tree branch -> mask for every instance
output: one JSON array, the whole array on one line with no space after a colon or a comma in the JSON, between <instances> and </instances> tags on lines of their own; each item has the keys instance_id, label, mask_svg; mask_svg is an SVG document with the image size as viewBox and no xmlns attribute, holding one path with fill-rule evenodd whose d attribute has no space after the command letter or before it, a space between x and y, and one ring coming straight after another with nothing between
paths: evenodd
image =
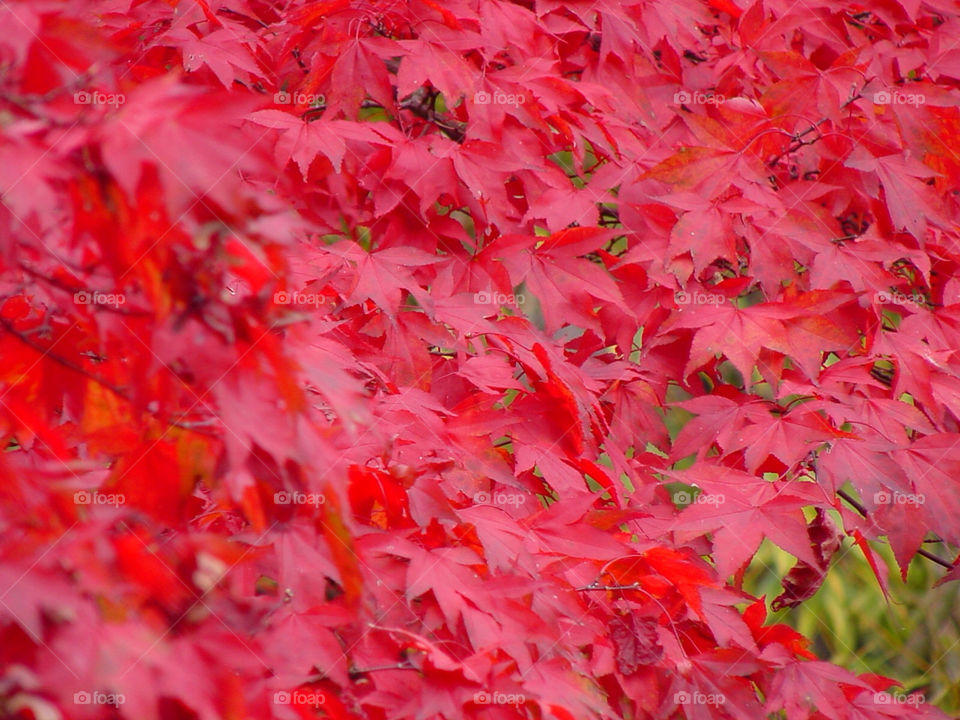
<instances>
[{"instance_id":1,"label":"tree branch","mask_svg":"<svg viewBox=\"0 0 960 720\"><path fill-rule=\"evenodd\" d=\"M433 105L435 96L424 88L422 88L398 103L398 108L408 110L418 117L425 120L441 130L457 143L463 143L466 137L467 123L456 120L448 115L435 112ZM304 111L302 118L309 120L317 119L326 109L327 105L322 102ZM375 108L387 110L383 105L373 100L368 99L361 102L361 108Z\"/></svg>"},{"instance_id":2,"label":"tree branch","mask_svg":"<svg viewBox=\"0 0 960 720\"><path fill-rule=\"evenodd\" d=\"M43 356L70 370L79 374L95 382L126 402L133 404L125 389L89 371L80 365L64 357L52 352L41 344L33 340L26 334L15 329L7 319L0 317L0 326L23 343ZM161 421L185 430L210 437L219 437L219 434L199 429L200 424L206 421L184 422L145 408L146 412Z\"/></svg>"},{"instance_id":3,"label":"tree branch","mask_svg":"<svg viewBox=\"0 0 960 720\"><path fill-rule=\"evenodd\" d=\"M773 167L785 156L793 152L806 145L811 145L820 140L822 136L818 136L808 141L803 140L804 137L815 131L824 123L830 119L827 115L817 121L804 131L792 135L791 144L783 151L770 160L767 164L769 167ZM863 98L862 89L854 94L839 107L841 111L857 100Z\"/></svg>"},{"instance_id":4,"label":"tree branch","mask_svg":"<svg viewBox=\"0 0 960 720\"><path fill-rule=\"evenodd\" d=\"M864 517L867 517L869 513L865 507L845 491L841 489L837 491L837 495L847 502L860 514ZM935 563L947 569L953 569L954 563L946 560L930 552L921 547L916 554L922 556ZM938 540L933 541L938 543Z\"/></svg>"}]
</instances>

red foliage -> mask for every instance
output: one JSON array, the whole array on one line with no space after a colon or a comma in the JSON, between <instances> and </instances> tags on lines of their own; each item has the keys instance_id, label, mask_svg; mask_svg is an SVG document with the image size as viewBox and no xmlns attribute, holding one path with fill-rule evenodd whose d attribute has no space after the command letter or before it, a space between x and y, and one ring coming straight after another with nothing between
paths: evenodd
<instances>
[{"instance_id":1,"label":"red foliage","mask_svg":"<svg viewBox=\"0 0 960 720\"><path fill-rule=\"evenodd\" d=\"M868 541L888 540L903 572L925 539L938 538L945 565L960 542L960 248L958 242L960 15L944 0L866 2L685 0L597 1L170 0L9 2L0 6L0 424L7 449L0 462L0 713L3 717L239 720L313 718L797 718L943 717L935 708L882 693L894 682L822 663L790 627L766 624L766 602L743 592L742 573L765 537L799 559L776 605L797 605L815 592L844 536L851 536L884 580ZM677 435L664 419L693 414Z\"/></svg>"}]
</instances>

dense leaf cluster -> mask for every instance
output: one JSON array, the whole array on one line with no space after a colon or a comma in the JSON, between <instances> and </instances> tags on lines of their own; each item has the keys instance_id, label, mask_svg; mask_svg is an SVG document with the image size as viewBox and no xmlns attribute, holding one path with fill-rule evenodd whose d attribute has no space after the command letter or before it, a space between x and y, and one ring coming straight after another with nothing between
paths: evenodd
<instances>
[{"instance_id":1,"label":"dense leaf cluster","mask_svg":"<svg viewBox=\"0 0 960 720\"><path fill-rule=\"evenodd\" d=\"M949 567L960 542L960 291L957 189L960 185L960 16L947 0L838 1L744 0L288 0L11 0L0 5L0 426L0 716L158 720L526 718L867 719L943 716L920 696L887 695L894 681L821 662L795 630L765 623L769 600L744 593L742 575L765 538L798 558L773 607L795 606L817 590L837 550L863 552L886 583L870 542L889 541L902 570L919 551Z\"/></svg>"}]
</instances>

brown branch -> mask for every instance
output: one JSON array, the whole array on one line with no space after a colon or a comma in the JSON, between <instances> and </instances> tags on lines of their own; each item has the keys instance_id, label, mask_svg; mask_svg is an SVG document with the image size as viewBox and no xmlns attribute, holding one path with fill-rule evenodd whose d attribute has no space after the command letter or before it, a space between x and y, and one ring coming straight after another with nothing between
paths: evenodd
<instances>
[{"instance_id":1,"label":"brown branch","mask_svg":"<svg viewBox=\"0 0 960 720\"><path fill-rule=\"evenodd\" d=\"M586 586L574 588L577 591L597 591L620 590L640 590L641 588L640 583L635 583L627 585L600 585L595 583Z\"/></svg>"},{"instance_id":2,"label":"brown branch","mask_svg":"<svg viewBox=\"0 0 960 720\"><path fill-rule=\"evenodd\" d=\"M409 663L405 662L386 665L374 666L367 668L350 668L348 674L352 677L373 672L385 670L416 670L417 668Z\"/></svg>"},{"instance_id":3,"label":"brown branch","mask_svg":"<svg viewBox=\"0 0 960 720\"><path fill-rule=\"evenodd\" d=\"M222 7L217 10L217 14L229 14L241 19L241 21L245 20L249 20L257 24L263 28L269 28L269 25L261 19L244 14L232 9Z\"/></svg>"},{"instance_id":4,"label":"brown branch","mask_svg":"<svg viewBox=\"0 0 960 720\"><path fill-rule=\"evenodd\" d=\"M619 210L606 207L601 207L599 211L600 217L600 222L603 223L620 224Z\"/></svg>"},{"instance_id":5,"label":"brown branch","mask_svg":"<svg viewBox=\"0 0 960 720\"><path fill-rule=\"evenodd\" d=\"M954 568L953 563L943 559L936 555L922 548L917 551L917 554L924 557L949 570Z\"/></svg>"},{"instance_id":6,"label":"brown branch","mask_svg":"<svg viewBox=\"0 0 960 720\"><path fill-rule=\"evenodd\" d=\"M70 94L75 90L85 87L94 77L93 73L86 71L76 77L71 81L44 93L24 96L6 92L0 94L0 100L8 102L22 110L44 119L52 124L61 126L72 125L73 120L55 118L44 113L35 107L36 103L47 103L61 95Z\"/></svg>"},{"instance_id":7,"label":"brown branch","mask_svg":"<svg viewBox=\"0 0 960 720\"><path fill-rule=\"evenodd\" d=\"M134 404L125 389L86 369L80 365L62 356L52 352L47 348L32 339L26 334L15 329L7 319L0 317L0 326L23 343L44 357L95 382L129 404ZM210 437L219 437L218 434L198 429L198 425L205 421L187 422L179 421L155 411L146 409L147 413L162 421L179 428Z\"/></svg>"},{"instance_id":8,"label":"brown branch","mask_svg":"<svg viewBox=\"0 0 960 720\"><path fill-rule=\"evenodd\" d=\"M439 114L434 110L435 94L428 91L422 93L418 90L413 93L398 104L399 109L408 109L415 115L438 127L457 143L461 143L465 140L466 132L466 124L444 115Z\"/></svg>"},{"instance_id":9,"label":"brown branch","mask_svg":"<svg viewBox=\"0 0 960 720\"><path fill-rule=\"evenodd\" d=\"M466 137L467 124L444 114L437 113L433 107L434 95L424 88L422 88L398 103L397 108L408 110L418 117L437 127L457 143L463 143ZM303 111L302 117L308 121L318 119L327 108L326 103L320 103ZM361 102L361 107L366 109L371 108L386 109L383 105L373 100L367 99Z\"/></svg>"},{"instance_id":10,"label":"brown branch","mask_svg":"<svg viewBox=\"0 0 960 720\"><path fill-rule=\"evenodd\" d=\"M824 123L830 119L829 116L824 116L817 121L804 131L791 135L791 144L783 151L777 155L767 163L769 167L773 167L785 156L797 150L801 147L814 144L820 140L822 136L818 136L808 141L803 140L804 137L815 131ZM840 106L841 111L857 100L863 97L862 89L853 95Z\"/></svg>"},{"instance_id":11,"label":"brown branch","mask_svg":"<svg viewBox=\"0 0 960 720\"><path fill-rule=\"evenodd\" d=\"M28 265L21 261L18 265L24 272L33 277L52 286L69 293L87 292L93 294L112 294L106 291L93 290L89 288L77 287L72 287L61 280L55 279L32 268ZM129 316L150 317L152 313L142 310L128 309L106 304L101 304L96 306L102 310L115 313Z\"/></svg>"},{"instance_id":12,"label":"brown branch","mask_svg":"<svg viewBox=\"0 0 960 720\"><path fill-rule=\"evenodd\" d=\"M864 517L867 517L869 513L865 507L845 491L841 489L837 491L837 495L848 503L860 514ZM916 554L920 555L937 564L947 569L953 569L954 563L946 560L920 547ZM938 540L933 541L938 543Z\"/></svg>"}]
</instances>

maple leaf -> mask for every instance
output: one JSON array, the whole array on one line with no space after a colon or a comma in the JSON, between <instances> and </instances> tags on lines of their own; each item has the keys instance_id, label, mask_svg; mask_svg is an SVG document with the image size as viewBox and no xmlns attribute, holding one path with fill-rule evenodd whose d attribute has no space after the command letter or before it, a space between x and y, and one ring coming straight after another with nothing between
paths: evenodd
<instances>
[{"instance_id":1,"label":"maple leaf","mask_svg":"<svg viewBox=\"0 0 960 720\"><path fill-rule=\"evenodd\" d=\"M893 702L888 677L855 674L814 654L814 639L767 619L767 601L743 590L764 538L795 558L774 608L793 607L817 593L845 535L859 548L888 598L896 587L873 544L887 543L901 570L932 561L956 581L960 414L960 227L954 188L960 178L956 8L942 0L872 3L701 0L376 3L357 0L7 3L0 7L0 355L0 709L4 717L241 720L555 718L943 718L932 702ZM938 674L925 667L928 698L955 710Z\"/></svg>"},{"instance_id":2,"label":"maple leaf","mask_svg":"<svg viewBox=\"0 0 960 720\"><path fill-rule=\"evenodd\" d=\"M616 619L611 623L611 637L617 649L617 663L621 672L628 674L634 673L641 664L650 664L657 661L661 656L663 652L658 643L656 630L657 624L652 618L641 618L631 615L626 620Z\"/></svg>"},{"instance_id":3,"label":"maple leaf","mask_svg":"<svg viewBox=\"0 0 960 720\"><path fill-rule=\"evenodd\" d=\"M794 607L815 594L824 580L832 557L841 546L841 538L834 523L821 508L817 508L816 517L807 525L812 549L817 561L815 566L799 561L782 580L783 593L772 601L771 608L777 611L785 607Z\"/></svg>"},{"instance_id":4,"label":"maple leaf","mask_svg":"<svg viewBox=\"0 0 960 720\"><path fill-rule=\"evenodd\" d=\"M323 155L328 159L336 173L340 172L344 158L349 149L346 141L377 143L386 143L386 139L371 126L358 125L349 121L333 120L309 122L298 118L291 114L278 110L259 110L248 115L247 119L261 126L285 131L277 145L277 152L284 162L291 160L295 162L306 180L311 164L318 155Z\"/></svg>"},{"instance_id":5,"label":"maple leaf","mask_svg":"<svg viewBox=\"0 0 960 720\"><path fill-rule=\"evenodd\" d=\"M230 90L236 75L234 68L254 75L260 75L260 70L249 47L257 42L256 36L244 31L243 27L232 24L230 27L222 27L202 37L197 37L184 27L175 28L162 37L165 42L174 41L181 50L183 57L183 67L186 72L194 72L204 65L210 68L226 89Z\"/></svg>"},{"instance_id":6,"label":"maple leaf","mask_svg":"<svg viewBox=\"0 0 960 720\"><path fill-rule=\"evenodd\" d=\"M676 474L676 480L694 483L703 489L703 498L684 508L675 525L682 537L691 537L713 531L714 549L719 574L724 577L738 570L756 551L765 536L796 557L812 565L817 565L817 559L810 548L803 514L798 510L796 495L807 495L810 502L814 501L815 494L800 488L787 489L733 470L713 467L709 475L688 471Z\"/></svg>"}]
</instances>

